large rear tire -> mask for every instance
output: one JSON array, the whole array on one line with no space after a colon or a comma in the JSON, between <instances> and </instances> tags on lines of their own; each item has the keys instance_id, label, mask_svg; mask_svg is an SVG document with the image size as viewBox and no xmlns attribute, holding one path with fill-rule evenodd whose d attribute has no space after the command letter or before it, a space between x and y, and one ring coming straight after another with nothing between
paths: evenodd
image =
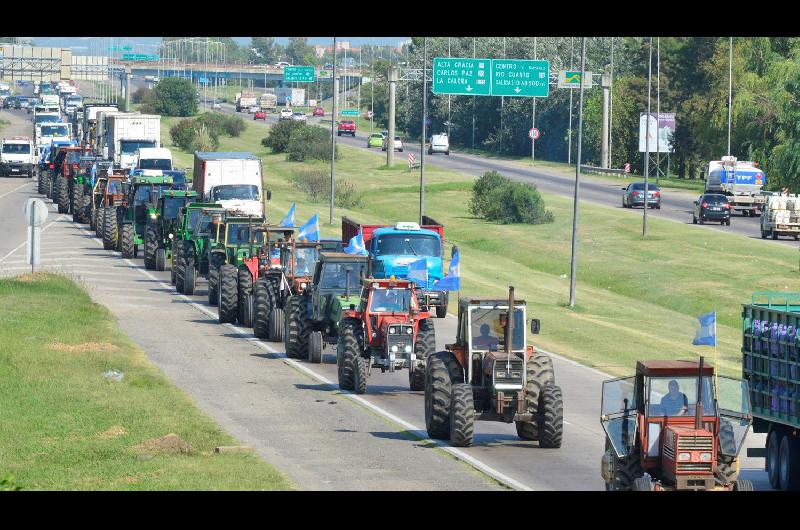
<instances>
[{"instance_id":1,"label":"large rear tire","mask_svg":"<svg viewBox=\"0 0 800 530\"><path fill-rule=\"evenodd\" d=\"M321 331L311 331L309 335L308 344L308 361L312 363L318 364L322 363L323 352L322 335Z\"/></svg>"},{"instance_id":2,"label":"large rear tire","mask_svg":"<svg viewBox=\"0 0 800 530\"><path fill-rule=\"evenodd\" d=\"M103 211L103 245L105 250L116 250L119 236L116 208L105 208Z\"/></svg>"},{"instance_id":3,"label":"large rear tire","mask_svg":"<svg viewBox=\"0 0 800 530\"><path fill-rule=\"evenodd\" d=\"M216 252L211 254L209 260L208 283L208 303L212 306L216 306L218 302L219 272L220 267L225 263L225 255Z\"/></svg>"},{"instance_id":4,"label":"large rear tire","mask_svg":"<svg viewBox=\"0 0 800 530\"><path fill-rule=\"evenodd\" d=\"M240 325L247 327L252 327L253 323L252 299L253 295L253 280L251 272L245 265L238 269L238 294L237 319Z\"/></svg>"},{"instance_id":5,"label":"large rear tire","mask_svg":"<svg viewBox=\"0 0 800 530\"><path fill-rule=\"evenodd\" d=\"M56 181L57 187L56 198L59 214L69 213L70 201L68 183L64 177L57 177Z\"/></svg>"},{"instance_id":6,"label":"large rear tire","mask_svg":"<svg viewBox=\"0 0 800 530\"><path fill-rule=\"evenodd\" d=\"M471 446L473 441L475 414L474 408L472 386L468 383L456 383L452 385L452 392L450 416L450 444L456 447L467 447Z\"/></svg>"},{"instance_id":7,"label":"large rear tire","mask_svg":"<svg viewBox=\"0 0 800 530\"><path fill-rule=\"evenodd\" d=\"M351 391L355 390L356 380L355 367L354 363L356 358L360 358L361 346L363 339L363 331L361 321L353 318L346 318L340 324L338 341L337 346L337 363L338 383L341 389Z\"/></svg>"},{"instance_id":8,"label":"large rear tire","mask_svg":"<svg viewBox=\"0 0 800 530\"><path fill-rule=\"evenodd\" d=\"M731 424L727 422L720 420L719 434L718 439L718 454L716 470L716 474L718 482L723 485L734 483L737 479L739 474L739 465L738 458L729 455L735 451L735 436ZM723 450L727 454L722 454Z\"/></svg>"},{"instance_id":9,"label":"large rear tire","mask_svg":"<svg viewBox=\"0 0 800 530\"><path fill-rule=\"evenodd\" d=\"M450 439L450 413L452 398L452 388L454 384L464 383L463 369L450 351L440 351L430 356L426 364L425 377L425 417L426 429L429 437L435 439Z\"/></svg>"},{"instance_id":10,"label":"large rear tire","mask_svg":"<svg viewBox=\"0 0 800 530\"><path fill-rule=\"evenodd\" d=\"M262 277L256 281L254 289L254 299L255 313L253 321L253 328L255 337L262 339L269 339L270 311L271 307L268 290L268 283L267 279Z\"/></svg>"},{"instance_id":11,"label":"large rear tire","mask_svg":"<svg viewBox=\"0 0 800 530\"><path fill-rule=\"evenodd\" d=\"M183 287L183 292L186 296L195 294L196 282L197 276L195 268L195 257L192 249L189 250L185 249L182 252L181 268L183 271L182 279Z\"/></svg>"},{"instance_id":12,"label":"large rear tire","mask_svg":"<svg viewBox=\"0 0 800 530\"><path fill-rule=\"evenodd\" d=\"M780 489L779 467L780 445L782 432L774 430L769 433L767 441L767 450L765 466L769 481L773 489Z\"/></svg>"},{"instance_id":13,"label":"large rear tire","mask_svg":"<svg viewBox=\"0 0 800 530\"><path fill-rule=\"evenodd\" d=\"M302 358L305 354L307 357L309 331L305 316L305 306L303 297L292 295L287 300L286 305L288 312L286 326L288 332L286 336L286 353L289 358Z\"/></svg>"},{"instance_id":14,"label":"large rear tire","mask_svg":"<svg viewBox=\"0 0 800 530\"><path fill-rule=\"evenodd\" d=\"M548 384L555 384L555 379L553 366L551 358L547 355L535 350L526 363L526 391L525 400L527 412L533 414L538 414L539 409L541 389ZM515 421L518 436L523 439L528 440L535 440L539 439L539 431L538 424L532 421L530 422Z\"/></svg>"},{"instance_id":15,"label":"large rear tire","mask_svg":"<svg viewBox=\"0 0 800 530\"><path fill-rule=\"evenodd\" d=\"M640 448L638 444L623 458L618 458L614 455L613 473L614 477L613 482L607 485L607 489L617 491L631 491L635 480L644 474L640 459ZM606 442L606 450L610 449L608 439Z\"/></svg>"},{"instance_id":16,"label":"large rear tire","mask_svg":"<svg viewBox=\"0 0 800 530\"><path fill-rule=\"evenodd\" d=\"M538 431L539 437L539 446L543 448L560 448L562 444L563 432L563 400L561 390L559 386L552 384L548 384L542 390L540 395Z\"/></svg>"},{"instance_id":17,"label":"large rear tire","mask_svg":"<svg viewBox=\"0 0 800 530\"><path fill-rule=\"evenodd\" d=\"M133 259L135 256L134 229L133 224L127 223L122 225L120 238L122 258Z\"/></svg>"},{"instance_id":18,"label":"large rear tire","mask_svg":"<svg viewBox=\"0 0 800 530\"><path fill-rule=\"evenodd\" d=\"M155 257L156 251L158 247L156 228L152 225L148 225L145 232L144 251L143 261L146 269L153 270L156 268Z\"/></svg>"},{"instance_id":19,"label":"large rear tire","mask_svg":"<svg viewBox=\"0 0 800 530\"><path fill-rule=\"evenodd\" d=\"M417 337L415 345L415 355L417 360L413 370L409 369L409 386L412 391L421 391L425 389L425 368L428 357L436 352L435 331L432 319L423 319L419 321Z\"/></svg>"},{"instance_id":20,"label":"large rear tire","mask_svg":"<svg viewBox=\"0 0 800 530\"><path fill-rule=\"evenodd\" d=\"M236 321L236 317L238 305L238 270L231 264L225 264L220 268L219 277L219 296L218 319L220 323L232 323Z\"/></svg>"}]
</instances>

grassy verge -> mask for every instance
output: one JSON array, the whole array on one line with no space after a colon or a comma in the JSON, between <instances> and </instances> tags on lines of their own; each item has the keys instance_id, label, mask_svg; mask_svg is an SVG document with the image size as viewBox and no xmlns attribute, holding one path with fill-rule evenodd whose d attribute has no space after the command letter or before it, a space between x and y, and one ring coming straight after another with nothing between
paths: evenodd
<instances>
[{"instance_id":1,"label":"grassy verge","mask_svg":"<svg viewBox=\"0 0 800 530\"><path fill-rule=\"evenodd\" d=\"M14 475L16 485L24 489L111 490L221 490L239 489L282 490L291 487L280 473L251 453L213 453L215 446L236 445L236 441L196 408L191 399L170 383L116 326L112 313L91 301L89 295L71 280L60 276L39 273L0 281L0 344L0 407L3 419L0 424L0 478L7 473ZM125 373L122 382L113 382L102 376L109 369Z\"/></svg>"},{"instance_id":2,"label":"grassy verge","mask_svg":"<svg viewBox=\"0 0 800 530\"><path fill-rule=\"evenodd\" d=\"M545 226L499 225L474 218L467 211L472 177L430 166L426 170L426 213L446 225L446 240L462 247L463 295L502 296L510 284L528 301L531 315L542 319L543 334L535 338L537 345L615 374L629 374L638 358L689 358L702 354L712 357L712 349L691 346L697 325L696 314L718 310L719 365L723 374L740 375L740 307L757 290L800 290L797 250L741 236L692 227L666 220L651 219L649 239L641 239L641 214L584 203L581 208L578 256L577 309L568 309L572 210L571 199L543 193L548 208L555 212L556 222ZM338 144L343 158L336 165L336 178L353 182L364 195L364 207L359 210L336 209L333 226L327 224L327 203L311 203L291 185L289 176L309 164L287 162L284 155L273 155L259 144L265 130L250 125L240 138L221 138L220 150L249 150L263 159L266 186L274 191L267 213L272 220L282 218L292 202L297 202L296 217L300 222L319 212L323 236L339 236L342 214L364 222L392 222L418 218L418 172L407 173L405 160L398 160L393 169L384 168L381 154ZM450 311L457 310L453 295Z\"/></svg>"}]
</instances>

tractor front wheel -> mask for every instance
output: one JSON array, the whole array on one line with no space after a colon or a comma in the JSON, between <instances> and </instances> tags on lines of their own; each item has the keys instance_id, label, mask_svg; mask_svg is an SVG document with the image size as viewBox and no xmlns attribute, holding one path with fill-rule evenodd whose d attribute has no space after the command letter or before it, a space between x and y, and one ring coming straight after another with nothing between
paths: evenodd
<instances>
[{"instance_id":1,"label":"tractor front wheel","mask_svg":"<svg viewBox=\"0 0 800 530\"><path fill-rule=\"evenodd\" d=\"M307 352L308 346L308 330L305 316L304 298L297 296L290 296L286 303L288 310L288 318L286 322L287 333L285 339L287 356L291 358L301 358L303 354Z\"/></svg>"},{"instance_id":2,"label":"tractor front wheel","mask_svg":"<svg viewBox=\"0 0 800 530\"><path fill-rule=\"evenodd\" d=\"M322 351L323 353L322 334L320 331L312 331L309 336L308 345L308 362L319 364L322 363Z\"/></svg>"},{"instance_id":3,"label":"tractor front wheel","mask_svg":"<svg viewBox=\"0 0 800 530\"><path fill-rule=\"evenodd\" d=\"M194 253L190 250L184 249L181 254L181 259L180 268L178 273L182 276L183 293L186 295L193 295L196 287L196 275Z\"/></svg>"},{"instance_id":4,"label":"tractor front wheel","mask_svg":"<svg viewBox=\"0 0 800 530\"><path fill-rule=\"evenodd\" d=\"M155 269L159 271L164 271L166 268L166 251L162 248L157 248L155 256Z\"/></svg>"},{"instance_id":5,"label":"tractor front wheel","mask_svg":"<svg viewBox=\"0 0 800 530\"><path fill-rule=\"evenodd\" d=\"M275 307L273 304L269 319L269 340L273 342L283 342L286 323L285 313L283 308Z\"/></svg>"},{"instance_id":6,"label":"tractor front wheel","mask_svg":"<svg viewBox=\"0 0 800 530\"><path fill-rule=\"evenodd\" d=\"M563 432L563 400L561 390L559 386L552 384L548 384L543 388L540 396L538 429L539 439L539 446L543 448L560 448L562 444Z\"/></svg>"},{"instance_id":7,"label":"tractor front wheel","mask_svg":"<svg viewBox=\"0 0 800 530\"><path fill-rule=\"evenodd\" d=\"M218 301L219 276L220 268L225 263L225 256L219 253L212 253L209 259L208 284L208 301L209 305L213 306L217 305Z\"/></svg>"},{"instance_id":8,"label":"tractor front wheel","mask_svg":"<svg viewBox=\"0 0 800 530\"><path fill-rule=\"evenodd\" d=\"M337 361L338 383L341 389L351 391L356 390L356 361L360 358L361 346L361 342L363 339L363 331L361 325L361 321L351 318L347 318L341 321L337 346Z\"/></svg>"},{"instance_id":9,"label":"tractor front wheel","mask_svg":"<svg viewBox=\"0 0 800 530\"><path fill-rule=\"evenodd\" d=\"M450 414L450 444L457 447L467 447L472 446L474 430L474 407L472 386L468 383L456 383L452 385L452 394Z\"/></svg>"},{"instance_id":10,"label":"tractor front wheel","mask_svg":"<svg viewBox=\"0 0 800 530\"><path fill-rule=\"evenodd\" d=\"M238 304L238 272L235 266L229 264L225 264L220 268L219 275L219 283L218 288L219 292L218 307L218 318L220 323L235 323Z\"/></svg>"},{"instance_id":11,"label":"tractor front wheel","mask_svg":"<svg viewBox=\"0 0 800 530\"><path fill-rule=\"evenodd\" d=\"M443 295L442 305L436 307L436 317L441 319L446 318L448 306L448 297L446 291Z\"/></svg>"},{"instance_id":12,"label":"tractor front wheel","mask_svg":"<svg viewBox=\"0 0 800 530\"><path fill-rule=\"evenodd\" d=\"M237 320L243 326L248 327L252 327L253 315L252 304L253 306L253 278L251 272L246 266L242 266L238 271L238 297Z\"/></svg>"},{"instance_id":13,"label":"tractor front wheel","mask_svg":"<svg viewBox=\"0 0 800 530\"><path fill-rule=\"evenodd\" d=\"M57 191L56 195L56 199L58 207L58 213L62 214L65 213L69 213L70 201L68 184L65 178L61 177L57 177L56 180Z\"/></svg>"},{"instance_id":14,"label":"tractor front wheel","mask_svg":"<svg viewBox=\"0 0 800 530\"><path fill-rule=\"evenodd\" d=\"M104 233L104 221L105 217L103 208L96 208L94 213L95 219L95 224L94 228L96 237L102 240Z\"/></svg>"},{"instance_id":15,"label":"tractor front wheel","mask_svg":"<svg viewBox=\"0 0 800 530\"><path fill-rule=\"evenodd\" d=\"M119 236L116 210L113 208L105 208L103 211L103 245L105 250L116 250Z\"/></svg>"},{"instance_id":16,"label":"tractor front wheel","mask_svg":"<svg viewBox=\"0 0 800 530\"><path fill-rule=\"evenodd\" d=\"M131 259L135 257L134 228L132 224L127 223L122 225L121 236L121 252L123 258Z\"/></svg>"},{"instance_id":17,"label":"tractor front wheel","mask_svg":"<svg viewBox=\"0 0 800 530\"><path fill-rule=\"evenodd\" d=\"M414 346L417 366L409 370L408 376L410 389L413 391L421 391L425 389L425 368L428 358L436 352L435 330L432 319L423 319L419 321L416 342Z\"/></svg>"},{"instance_id":18,"label":"tractor front wheel","mask_svg":"<svg viewBox=\"0 0 800 530\"><path fill-rule=\"evenodd\" d=\"M156 230L154 226L148 225L145 232L144 251L144 264L146 269L151 270L156 269L155 257L156 251L158 247Z\"/></svg>"}]
</instances>

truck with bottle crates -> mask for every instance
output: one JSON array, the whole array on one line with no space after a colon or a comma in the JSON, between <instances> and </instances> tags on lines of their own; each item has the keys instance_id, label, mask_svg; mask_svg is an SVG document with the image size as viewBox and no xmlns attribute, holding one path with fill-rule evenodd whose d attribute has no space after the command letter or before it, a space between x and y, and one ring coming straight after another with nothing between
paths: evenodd
<instances>
[{"instance_id":1,"label":"truck with bottle crates","mask_svg":"<svg viewBox=\"0 0 800 530\"><path fill-rule=\"evenodd\" d=\"M754 292L750 304L743 304L743 338L742 342L743 366L743 378L749 382L750 395L753 417L753 432L758 433L767 433L765 448L749 448L747 454L752 457L765 456L765 468L772 488L786 490L800 490L800 406L797 401L800 396L800 293L768 292Z\"/></svg>"},{"instance_id":2,"label":"truck with bottle crates","mask_svg":"<svg viewBox=\"0 0 800 530\"><path fill-rule=\"evenodd\" d=\"M760 220L760 230L762 239L769 237L776 240L780 236L787 236L792 237L797 241L800 237L800 195L774 195L766 197L766 202Z\"/></svg>"}]
</instances>

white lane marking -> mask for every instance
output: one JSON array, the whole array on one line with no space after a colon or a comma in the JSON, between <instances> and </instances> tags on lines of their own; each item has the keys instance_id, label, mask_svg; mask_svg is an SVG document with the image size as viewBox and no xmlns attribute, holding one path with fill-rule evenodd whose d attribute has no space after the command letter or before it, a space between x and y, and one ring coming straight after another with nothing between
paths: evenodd
<instances>
[{"instance_id":1,"label":"white lane marking","mask_svg":"<svg viewBox=\"0 0 800 530\"><path fill-rule=\"evenodd\" d=\"M23 184L1 195L0 194L0 199L2 199L7 196L19 190L28 185L32 184L32 182L27 182Z\"/></svg>"},{"instance_id":2,"label":"white lane marking","mask_svg":"<svg viewBox=\"0 0 800 530\"><path fill-rule=\"evenodd\" d=\"M2 258L0 258L0 264L4 261L10 256L26 245L27 241L25 241L17 247L11 251ZM60 220L65 217L64 213L58 217L42 228L40 233L42 233L55 223L60 221Z\"/></svg>"}]
</instances>

